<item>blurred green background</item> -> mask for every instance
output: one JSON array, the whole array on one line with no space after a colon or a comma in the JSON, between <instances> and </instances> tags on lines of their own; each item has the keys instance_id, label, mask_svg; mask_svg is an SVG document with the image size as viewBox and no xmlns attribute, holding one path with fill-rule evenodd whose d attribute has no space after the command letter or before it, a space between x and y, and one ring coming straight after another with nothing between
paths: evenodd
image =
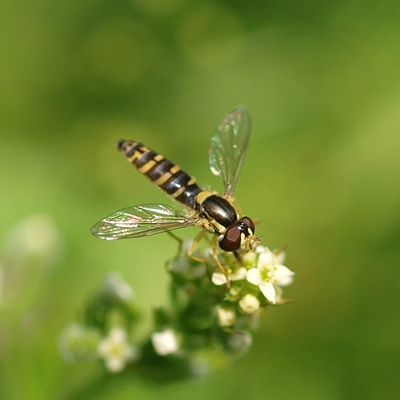
<instances>
[{"instance_id":1,"label":"blurred green background","mask_svg":"<svg viewBox=\"0 0 400 400\"><path fill-rule=\"evenodd\" d=\"M399 316L400 162L400 7L398 2L266 1L125 0L121 2L80 0L3 2L1 7L0 114L1 247L0 264L0 399L84 399L273 399L320 400L398 398L400 365L400 320ZM180 164L203 184L221 191L221 182L208 171L207 152L211 134L222 117L237 104L247 105L253 121L253 134L236 193L245 213L262 220L257 233L264 234L263 243L273 248L289 244L287 265L296 272L296 282L284 292L297 303L266 312L250 353L221 368L205 379L157 386L138 377L112 379L98 387L95 382L103 367L89 364L67 365L58 354L58 337L64 326L74 319L86 296L97 287L109 270L120 271L133 287L144 310L166 302L168 277L162 264L177 248L166 235L107 244L90 236L89 229L96 220L121 207L148 202L169 202L165 195L131 168L113 146L117 138L138 139Z\"/></svg>"}]
</instances>

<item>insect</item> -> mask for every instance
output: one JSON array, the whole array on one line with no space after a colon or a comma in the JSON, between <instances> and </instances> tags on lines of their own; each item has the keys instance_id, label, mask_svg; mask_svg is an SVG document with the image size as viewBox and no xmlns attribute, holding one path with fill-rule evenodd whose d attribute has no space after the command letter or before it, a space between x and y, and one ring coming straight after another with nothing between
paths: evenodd
<instances>
[{"instance_id":1,"label":"insect","mask_svg":"<svg viewBox=\"0 0 400 400\"><path fill-rule=\"evenodd\" d=\"M254 237L255 229L254 223L249 217L240 215L233 196L241 167L247 150L251 129L251 124L249 115L244 107L237 107L226 115L213 134L209 151L209 165L213 174L223 177L224 194L203 190L197 185L194 179L177 165L141 143L130 140L119 140L116 147L136 169L148 178L162 190L185 208L187 212L162 204L144 204L126 208L115 212L104 218L92 227L91 233L100 239L113 240L146 236L190 226L200 226L204 228L193 242L189 255L196 259L192 254L198 242L206 232L213 234L213 254L220 268L224 270L218 260L216 242L223 251L233 252L238 259L240 249L251 249L258 239Z\"/></svg>"}]
</instances>

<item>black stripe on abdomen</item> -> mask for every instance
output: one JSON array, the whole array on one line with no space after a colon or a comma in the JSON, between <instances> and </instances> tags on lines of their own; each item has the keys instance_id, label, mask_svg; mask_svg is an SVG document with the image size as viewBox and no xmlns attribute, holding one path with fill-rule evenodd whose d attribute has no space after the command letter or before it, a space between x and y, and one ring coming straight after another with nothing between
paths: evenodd
<instances>
[{"instance_id":1,"label":"black stripe on abdomen","mask_svg":"<svg viewBox=\"0 0 400 400\"><path fill-rule=\"evenodd\" d=\"M167 159L164 159L154 165L146 174L146 176L150 178L152 181L156 181L162 176L170 170L175 164L171 162L171 161Z\"/></svg>"},{"instance_id":2,"label":"black stripe on abdomen","mask_svg":"<svg viewBox=\"0 0 400 400\"><path fill-rule=\"evenodd\" d=\"M189 175L185 172L181 170L177 172L168 179L161 187L166 193L171 194L175 193L178 190L183 187L185 187L190 180L191 179Z\"/></svg>"},{"instance_id":3,"label":"black stripe on abdomen","mask_svg":"<svg viewBox=\"0 0 400 400\"><path fill-rule=\"evenodd\" d=\"M138 169L144 166L149 162L152 161L157 154L157 153L151 150L148 151L144 153L137 159L135 164Z\"/></svg>"},{"instance_id":4,"label":"black stripe on abdomen","mask_svg":"<svg viewBox=\"0 0 400 400\"><path fill-rule=\"evenodd\" d=\"M142 145L141 143L135 143L125 153L126 157L130 158L131 157L134 155L135 151L139 149Z\"/></svg>"},{"instance_id":5,"label":"black stripe on abdomen","mask_svg":"<svg viewBox=\"0 0 400 400\"><path fill-rule=\"evenodd\" d=\"M148 150L142 143L133 141L125 140L119 140L117 143L117 149L122 152L125 156L131 163L135 164L137 160L144 152Z\"/></svg>"}]
</instances>

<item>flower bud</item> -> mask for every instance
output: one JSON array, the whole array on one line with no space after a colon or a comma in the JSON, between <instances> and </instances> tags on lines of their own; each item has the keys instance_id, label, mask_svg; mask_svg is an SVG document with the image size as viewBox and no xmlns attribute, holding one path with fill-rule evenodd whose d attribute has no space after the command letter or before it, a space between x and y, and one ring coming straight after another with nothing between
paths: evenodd
<instances>
[{"instance_id":1,"label":"flower bud","mask_svg":"<svg viewBox=\"0 0 400 400\"><path fill-rule=\"evenodd\" d=\"M161 332L155 332L151 335L151 339L155 352L159 355L163 356L178 352L178 342L175 334L173 330L168 329Z\"/></svg>"},{"instance_id":2,"label":"flower bud","mask_svg":"<svg viewBox=\"0 0 400 400\"><path fill-rule=\"evenodd\" d=\"M232 326L236 321L236 315L235 311L231 308L230 308L218 306L216 307L218 318L218 324L223 327Z\"/></svg>"},{"instance_id":3,"label":"flower bud","mask_svg":"<svg viewBox=\"0 0 400 400\"><path fill-rule=\"evenodd\" d=\"M242 310L243 311L248 314L254 313L254 312L258 310L260 306L260 302L257 297L254 296L250 294L247 294L240 300L239 305Z\"/></svg>"}]
</instances>

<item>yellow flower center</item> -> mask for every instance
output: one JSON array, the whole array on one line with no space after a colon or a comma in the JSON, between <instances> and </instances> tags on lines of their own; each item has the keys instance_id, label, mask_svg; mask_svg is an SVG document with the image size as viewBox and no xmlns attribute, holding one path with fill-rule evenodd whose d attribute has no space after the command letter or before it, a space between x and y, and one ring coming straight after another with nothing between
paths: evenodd
<instances>
[{"instance_id":1,"label":"yellow flower center","mask_svg":"<svg viewBox=\"0 0 400 400\"><path fill-rule=\"evenodd\" d=\"M119 357L123 356L126 351L126 345L123 343L113 343L111 346L110 351L110 355L115 357Z\"/></svg>"},{"instance_id":2,"label":"yellow flower center","mask_svg":"<svg viewBox=\"0 0 400 400\"><path fill-rule=\"evenodd\" d=\"M263 281L268 282L270 281L269 270L267 266L266 266L261 269L261 277Z\"/></svg>"}]
</instances>

